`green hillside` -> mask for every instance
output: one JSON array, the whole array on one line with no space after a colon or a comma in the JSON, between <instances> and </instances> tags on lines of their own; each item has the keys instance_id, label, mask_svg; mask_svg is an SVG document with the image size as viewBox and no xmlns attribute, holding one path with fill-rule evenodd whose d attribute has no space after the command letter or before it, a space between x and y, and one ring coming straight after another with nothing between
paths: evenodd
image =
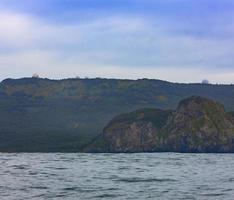
<instances>
[{"instance_id":1,"label":"green hillside","mask_svg":"<svg viewBox=\"0 0 234 200\"><path fill-rule=\"evenodd\" d=\"M129 112L137 109L144 108L174 109L180 100L193 95L197 95L207 97L215 100L225 105L226 110L230 111L234 111L234 85L228 85L190 84L179 84L156 80L143 79L139 80L95 79L75 79L55 80L32 78L24 78L22 79L7 79L1 82L0 87L0 151L42 151L46 152L51 151L77 151L103 130L103 127L115 116L121 113Z\"/></svg>"}]
</instances>

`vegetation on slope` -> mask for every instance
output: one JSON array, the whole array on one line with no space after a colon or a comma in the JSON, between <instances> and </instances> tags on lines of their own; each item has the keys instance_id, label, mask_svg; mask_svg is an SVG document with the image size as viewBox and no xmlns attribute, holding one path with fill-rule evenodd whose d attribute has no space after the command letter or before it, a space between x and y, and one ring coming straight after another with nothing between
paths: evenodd
<instances>
[{"instance_id":1,"label":"vegetation on slope","mask_svg":"<svg viewBox=\"0 0 234 200\"><path fill-rule=\"evenodd\" d=\"M100 133L109 120L118 115L124 112L128 112L145 107L149 108L174 109L180 100L191 95L197 95L204 96L219 101L224 104L227 110L234 111L234 86L230 85L189 84L181 84L165 82L166 81L144 79L138 80L98 79L76 79L54 80L35 78L25 78L21 79L6 79L0 85L0 135L2 139L0 141L0 151L72 151L78 151L89 141Z\"/></svg>"}]
</instances>

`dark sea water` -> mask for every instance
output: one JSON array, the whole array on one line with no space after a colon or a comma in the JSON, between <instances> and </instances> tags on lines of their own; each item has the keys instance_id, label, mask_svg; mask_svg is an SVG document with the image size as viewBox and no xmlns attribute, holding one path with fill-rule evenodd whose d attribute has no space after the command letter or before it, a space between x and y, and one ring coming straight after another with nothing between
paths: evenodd
<instances>
[{"instance_id":1,"label":"dark sea water","mask_svg":"<svg viewBox=\"0 0 234 200\"><path fill-rule=\"evenodd\" d=\"M214 200L218 199L227 200L234 200L234 154L183 154L163 153L145 154L0 154L0 200L19 200L34 199L79 200L92 199L96 200L105 199L162 199L195 199Z\"/></svg>"}]
</instances>

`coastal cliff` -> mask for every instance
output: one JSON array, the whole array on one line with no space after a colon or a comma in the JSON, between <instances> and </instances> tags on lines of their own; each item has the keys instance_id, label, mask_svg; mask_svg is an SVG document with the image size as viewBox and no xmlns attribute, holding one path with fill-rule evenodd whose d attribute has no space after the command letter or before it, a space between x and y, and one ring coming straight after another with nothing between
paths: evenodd
<instances>
[{"instance_id":1,"label":"coastal cliff","mask_svg":"<svg viewBox=\"0 0 234 200\"><path fill-rule=\"evenodd\" d=\"M234 152L234 121L233 116L225 111L224 107L220 103L204 98L197 96L193 96L180 102L176 110L172 111L168 110L148 109L142 109L127 114L123 114L116 117L106 126L101 134L89 145L85 149L86 152L111 152L115 153L150 152L192 152L207 153L214 152L219 153Z\"/></svg>"}]
</instances>

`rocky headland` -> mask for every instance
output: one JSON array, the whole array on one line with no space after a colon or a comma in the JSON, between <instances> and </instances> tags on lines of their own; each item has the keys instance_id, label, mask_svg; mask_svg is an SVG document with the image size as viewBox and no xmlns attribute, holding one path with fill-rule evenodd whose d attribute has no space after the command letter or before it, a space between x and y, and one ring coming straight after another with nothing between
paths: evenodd
<instances>
[{"instance_id":1,"label":"rocky headland","mask_svg":"<svg viewBox=\"0 0 234 200\"><path fill-rule=\"evenodd\" d=\"M120 115L116 117L106 126L101 134L89 145L83 150L86 152L100 152L123 153L146 152L170 152L203 153L221 153L234 152L234 120L233 113L225 112L224 106L221 104L212 100L198 96L192 96L180 102L176 110L143 109L138 110L130 113Z\"/></svg>"}]
</instances>

